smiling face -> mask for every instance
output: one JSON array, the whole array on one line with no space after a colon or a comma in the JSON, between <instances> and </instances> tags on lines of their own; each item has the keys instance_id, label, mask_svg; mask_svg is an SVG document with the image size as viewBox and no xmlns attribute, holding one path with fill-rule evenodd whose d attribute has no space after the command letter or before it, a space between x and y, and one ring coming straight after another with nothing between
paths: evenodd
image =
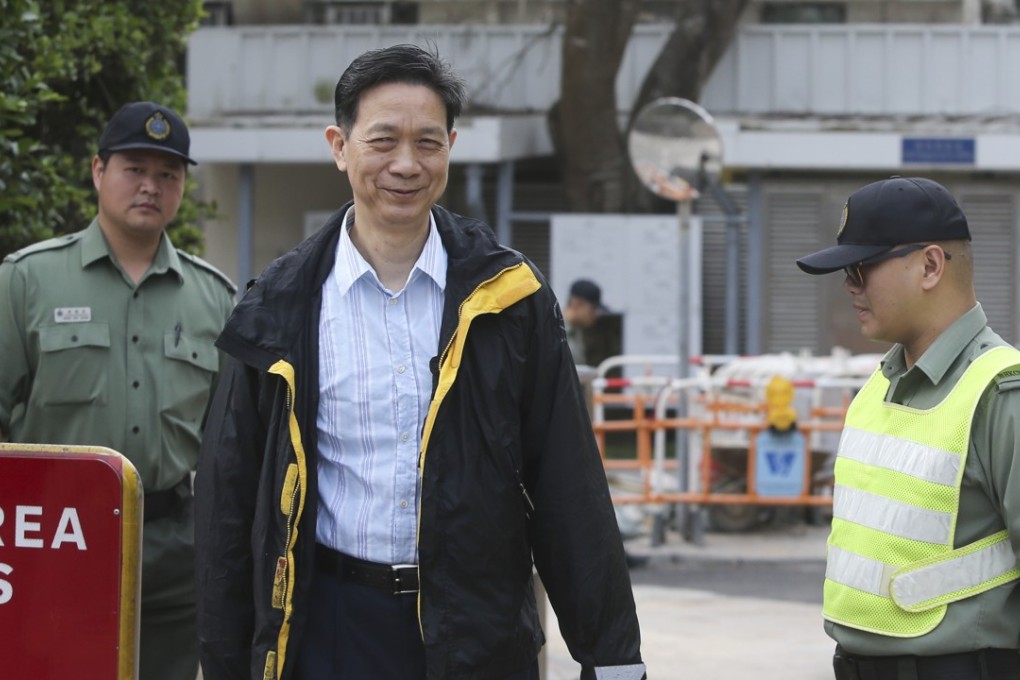
<instances>
[{"instance_id":1,"label":"smiling face","mask_svg":"<svg viewBox=\"0 0 1020 680\"><path fill-rule=\"evenodd\" d=\"M447 132L445 107L439 96L427 86L402 83L388 83L365 90L359 99L356 120L347 135L339 127L331 126L325 131L338 168L347 174L353 191L358 228L406 232L416 232L428 228L428 212L443 193L447 183L451 148L456 137L456 131Z\"/></svg>"},{"instance_id":2,"label":"smiling face","mask_svg":"<svg viewBox=\"0 0 1020 680\"><path fill-rule=\"evenodd\" d=\"M186 174L185 161L171 154L146 150L128 150L112 153L105 164L98 156L93 159L92 168L93 182L98 194L98 216L101 228L113 238L150 241L159 239L163 229L176 216L183 197Z\"/></svg>"}]
</instances>

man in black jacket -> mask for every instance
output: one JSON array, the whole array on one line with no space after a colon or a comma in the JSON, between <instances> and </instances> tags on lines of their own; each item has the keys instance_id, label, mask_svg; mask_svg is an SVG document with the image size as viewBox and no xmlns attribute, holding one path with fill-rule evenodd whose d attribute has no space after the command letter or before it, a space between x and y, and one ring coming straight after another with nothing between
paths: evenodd
<instances>
[{"instance_id":1,"label":"man in black jacket","mask_svg":"<svg viewBox=\"0 0 1020 680\"><path fill-rule=\"evenodd\" d=\"M634 603L613 507L553 293L538 271L520 254L496 243L489 227L435 206L446 185L455 122L464 98L464 84L436 55L409 44L364 53L347 68L336 87L336 124L325 132L338 167L350 180L354 197L320 232L271 264L240 302L217 343L233 360L213 399L196 482L200 652L206 680L265 678L319 680L436 678L538 680L537 655L544 642L532 582L533 567L540 574L583 678L641 679L644 675Z\"/></svg>"}]
</instances>

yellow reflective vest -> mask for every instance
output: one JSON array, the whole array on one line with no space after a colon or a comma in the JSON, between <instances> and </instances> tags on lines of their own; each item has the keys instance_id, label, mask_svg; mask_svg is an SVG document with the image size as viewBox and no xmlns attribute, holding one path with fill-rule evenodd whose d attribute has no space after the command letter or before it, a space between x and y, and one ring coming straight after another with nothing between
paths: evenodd
<instances>
[{"instance_id":1,"label":"yellow reflective vest","mask_svg":"<svg viewBox=\"0 0 1020 680\"><path fill-rule=\"evenodd\" d=\"M1020 571L1005 530L954 550L960 491L968 450L971 421L981 396L994 378L1005 369L1020 364L1020 352L1011 347L999 347L986 352L971 364L948 396L932 409L916 409L883 401L890 383L878 369L857 395L848 411L836 461L832 528L828 543L823 615L832 622L885 636L916 637L932 631L942 620L949 604L1020 578Z\"/></svg>"}]
</instances>

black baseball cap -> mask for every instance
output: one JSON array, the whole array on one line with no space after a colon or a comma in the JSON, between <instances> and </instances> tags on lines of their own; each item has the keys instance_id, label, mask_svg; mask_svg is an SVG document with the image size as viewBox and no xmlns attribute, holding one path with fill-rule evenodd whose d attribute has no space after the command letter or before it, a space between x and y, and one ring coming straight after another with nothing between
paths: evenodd
<instances>
[{"instance_id":1,"label":"black baseball cap","mask_svg":"<svg viewBox=\"0 0 1020 680\"><path fill-rule=\"evenodd\" d=\"M152 102L143 101L125 104L112 116L100 138L99 145L99 152L114 152L132 149L148 149L166 152L186 160L189 164L198 165L190 156L190 137L187 127L181 118L171 109Z\"/></svg>"},{"instance_id":2,"label":"black baseball cap","mask_svg":"<svg viewBox=\"0 0 1020 680\"><path fill-rule=\"evenodd\" d=\"M570 296L579 298L588 302L600 310L606 310L601 301L601 289L597 284L590 280L586 279L578 279L571 285L570 292Z\"/></svg>"},{"instance_id":3,"label":"black baseball cap","mask_svg":"<svg viewBox=\"0 0 1020 680\"><path fill-rule=\"evenodd\" d=\"M806 256L796 261L800 269L809 274L826 274L880 255L902 244L971 239L966 217L955 199L941 184L926 178L896 176L866 185L853 193L846 202L837 234L837 245Z\"/></svg>"}]
</instances>

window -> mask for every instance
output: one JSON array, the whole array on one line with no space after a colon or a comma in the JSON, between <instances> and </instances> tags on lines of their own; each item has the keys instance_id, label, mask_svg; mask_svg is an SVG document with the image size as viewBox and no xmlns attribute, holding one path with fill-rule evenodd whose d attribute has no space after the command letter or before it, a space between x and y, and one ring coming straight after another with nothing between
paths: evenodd
<instances>
[{"instance_id":1,"label":"window","mask_svg":"<svg viewBox=\"0 0 1020 680\"><path fill-rule=\"evenodd\" d=\"M761 23L846 23L846 3L825 3L821 2L809 3L787 3L767 2L762 4Z\"/></svg>"}]
</instances>

